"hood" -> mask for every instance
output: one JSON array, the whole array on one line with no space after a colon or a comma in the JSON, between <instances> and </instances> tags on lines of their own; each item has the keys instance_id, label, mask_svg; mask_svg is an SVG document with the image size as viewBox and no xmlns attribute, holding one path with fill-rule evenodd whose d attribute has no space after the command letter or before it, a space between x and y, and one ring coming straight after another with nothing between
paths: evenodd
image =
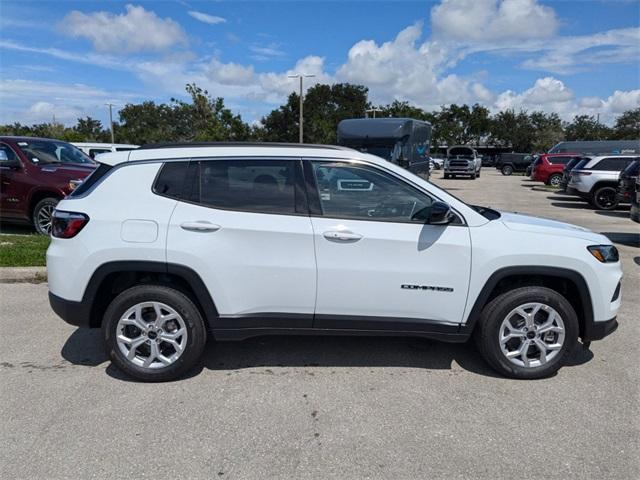
<instances>
[{"instance_id":1,"label":"hood","mask_svg":"<svg viewBox=\"0 0 640 480\"><path fill-rule=\"evenodd\" d=\"M611 241L605 236L591 231L583 227L567 223L522 214L500 211L501 217L500 219L507 228L511 230L518 231L561 236L565 236L582 239L597 244L611 244Z\"/></svg>"},{"instance_id":2,"label":"hood","mask_svg":"<svg viewBox=\"0 0 640 480\"><path fill-rule=\"evenodd\" d=\"M68 163L63 163L61 164L57 164L41 165L39 170L43 173L54 173L71 176L76 176L83 178L89 175L97 166L97 164Z\"/></svg>"}]
</instances>

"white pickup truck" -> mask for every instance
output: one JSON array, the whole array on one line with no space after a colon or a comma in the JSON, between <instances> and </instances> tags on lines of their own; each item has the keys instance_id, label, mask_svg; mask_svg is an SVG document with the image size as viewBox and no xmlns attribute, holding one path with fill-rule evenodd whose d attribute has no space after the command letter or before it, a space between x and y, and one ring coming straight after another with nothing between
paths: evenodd
<instances>
[{"instance_id":1,"label":"white pickup truck","mask_svg":"<svg viewBox=\"0 0 640 480\"><path fill-rule=\"evenodd\" d=\"M462 175L469 176L473 179L480 177L482 163L481 158L473 148L465 146L452 146L447 151L447 156L444 165L444 178L447 179Z\"/></svg>"}]
</instances>

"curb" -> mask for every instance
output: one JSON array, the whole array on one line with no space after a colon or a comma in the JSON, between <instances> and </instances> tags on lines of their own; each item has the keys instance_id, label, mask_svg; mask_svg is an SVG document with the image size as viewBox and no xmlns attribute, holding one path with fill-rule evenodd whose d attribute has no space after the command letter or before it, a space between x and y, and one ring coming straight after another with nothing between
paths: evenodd
<instances>
[{"instance_id":1,"label":"curb","mask_svg":"<svg viewBox=\"0 0 640 480\"><path fill-rule=\"evenodd\" d=\"M43 283L47 281L47 276L46 267L0 267L0 283Z\"/></svg>"}]
</instances>

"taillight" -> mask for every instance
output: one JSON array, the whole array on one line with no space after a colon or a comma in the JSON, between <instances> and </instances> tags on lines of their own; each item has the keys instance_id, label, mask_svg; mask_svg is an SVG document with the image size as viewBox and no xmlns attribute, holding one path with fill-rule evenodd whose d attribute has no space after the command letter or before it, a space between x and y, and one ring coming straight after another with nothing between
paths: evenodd
<instances>
[{"instance_id":1,"label":"taillight","mask_svg":"<svg viewBox=\"0 0 640 480\"><path fill-rule=\"evenodd\" d=\"M582 176L587 176L591 175L591 172L581 171L577 171L579 172L575 172L574 171L575 175Z\"/></svg>"},{"instance_id":2,"label":"taillight","mask_svg":"<svg viewBox=\"0 0 640 480\"><path fill-rule=\"evenodd\" d=\"M71 238L77 235L84 227L88 223L89 219L87 215L82 213L54 210L52 218L52 228L51 233L53 237L60 238Z\"/></svg>"}]
</instances>

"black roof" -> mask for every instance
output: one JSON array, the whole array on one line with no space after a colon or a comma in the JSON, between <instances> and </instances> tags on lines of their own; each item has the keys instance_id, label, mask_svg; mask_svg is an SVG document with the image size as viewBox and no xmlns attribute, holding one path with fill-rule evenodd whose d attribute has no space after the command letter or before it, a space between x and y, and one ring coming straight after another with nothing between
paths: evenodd
<instances>
[{"instance_id":1,"label":"black roof","mask_svg":"<svg viewBox=\"0 0 640 480\"><path fill-rule=\"evenodd\" d=\"M145 144L138 148L138 150L153 149L175 148L188 147L231 147L235 146L254 147L266 147L289 148L327 149L338 150L345 150L345 147L330 145L310 144L290 143L268 142L179 142L169 143Z\"/></svg>"}]
</instances>

